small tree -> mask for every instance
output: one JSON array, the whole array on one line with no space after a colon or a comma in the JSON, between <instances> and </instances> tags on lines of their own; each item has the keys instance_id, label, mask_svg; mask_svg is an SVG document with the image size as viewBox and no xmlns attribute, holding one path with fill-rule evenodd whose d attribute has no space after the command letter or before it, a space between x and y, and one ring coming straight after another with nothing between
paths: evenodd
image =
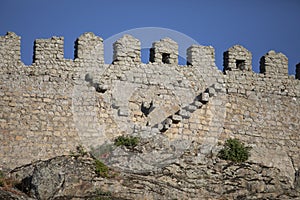
<instances>
[{"instance_id":1,"label":"small tree","mask_svg":"<svg viewBox=\"0 0 300 200\"><path fill-rule=\"evenodd\" d=\"M248 159L250 155L250 151L251 147L245 147L244 144L237 139L236 138L234 139L230 139L226 140L225 145L224 143L224 148L219 151L218 157L225 160L230 160L234 162L244 162Z\"/></svg>"}]
</instances>

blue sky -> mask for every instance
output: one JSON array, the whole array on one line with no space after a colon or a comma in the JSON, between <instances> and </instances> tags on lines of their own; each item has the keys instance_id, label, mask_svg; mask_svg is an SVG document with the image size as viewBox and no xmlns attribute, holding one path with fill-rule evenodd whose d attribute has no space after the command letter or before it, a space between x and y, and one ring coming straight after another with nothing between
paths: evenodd
<instances>
[{"instance_id":1,"label":"blue sky","mask_svg":"<svg viewBox=\"0 0 300 200\"><path fill-rule=\"evenodd\" d=\"M22 37L21 44L22 61L29 66L32 62L33 46L34 40L40 38L49 38L53 36L63 36L65 40L65 58L73 58L74 42L83 32L93 32L104 40L118 33L131 29L143 27L162 27L183 33L192 38L202 45L212 45L216 51L216 64L222 70L223 52L235 44L241 44L253 53L252 63L254 71L258 72L260 58L271 49L285 54L289 59L289 74L295 74L295 65L300 62L300 0L180 0L151 0L147 1L139 0L28 0L0 0L0 35L5 35L7 31L13 31Z\"/></svg>"}]
</instances>

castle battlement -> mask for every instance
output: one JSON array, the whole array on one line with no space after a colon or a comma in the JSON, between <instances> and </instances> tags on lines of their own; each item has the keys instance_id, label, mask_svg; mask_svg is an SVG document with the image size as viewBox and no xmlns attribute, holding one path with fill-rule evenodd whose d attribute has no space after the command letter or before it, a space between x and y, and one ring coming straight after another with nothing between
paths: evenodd
<instances>
[{"instance_id":1,"label":"castle battlement","mask_svg":"<svg viewBox=\"0 0 300 200\"><path fill-rule=\"evenodd\" d=\"M96 62L104 64L104 58L103 39L90 32L82 34L75 42L74 61L91 62ZM48 39L39 39L35 40L34 45L33 63L46 63L65 60L64 57L64 37L53 37ZM124 64L141 63L141 44L139 40L129 35L125 35L113 44L113 64ZM241 45L234 45L224 52L223 59L223 72L230 71L252 71L252 56L251 52ZM153 63L174 65L178 65L178 44L170 38L165 38L155 42L154 41L149 53L149 62ZM286 77L288 76L288 59L283 53L277 53L273 51L270 51L260 58L260 73L277 76ZM8 32L5 36L0 36L0 57L3 62L21 62L20 43L21 38L12 32ZM215 65L215 53L214 48L210 46L193 45L187 49L187 55L186 59L188 65L199 65L203 64L211 66L211 65ZM299 67L296 68L296 78L299 79Z\"/></svg>"}]
</instances>

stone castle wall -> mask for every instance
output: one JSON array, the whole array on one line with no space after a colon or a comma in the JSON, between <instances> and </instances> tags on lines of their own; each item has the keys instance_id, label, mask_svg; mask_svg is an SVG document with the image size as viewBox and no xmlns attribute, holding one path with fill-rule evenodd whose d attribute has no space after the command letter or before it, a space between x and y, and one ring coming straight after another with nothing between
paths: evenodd
<instances>
[{"instance_id":1,"label":"stone castle wall","mask_svg":"<svg viewBox=\"0 0 300 200\"><path fill-rule=\"evenodd\" d=\"M140 41L127 34L114 43L113 64L104 64L103 40L92 33L85 33L76 40L74 60L63 59L63 37L53 37L49 39L35 40L33 62L32 66L25 66L20 60L20 37L13 33L0 37L0 97L0 143L0 166L11 168L38 160L69 153L81 144L89 148L96 147L122 134L131 134L138 133L144 136L160 134L166 135L170 140L183 139L200 142L200 152L207 154L215 150L215 146L231 137L235 137L252 146L252 161L279 168L292 178L300 166L300 137L299 133L300 123L300 94L299 67L297 66L296 79L292 76L288 76L288 60L283 54L270 51L261 58L260 65L261 73L257 74L252 71L252 59L251 52L239 45L229 48L224 54L224 68L223 73L215 66L214 47L193 45L187 49L187 66L178 66L178 45L169 37L153 43L149 53L150 63L141 63Z\"/></svg>"}]
</instances>

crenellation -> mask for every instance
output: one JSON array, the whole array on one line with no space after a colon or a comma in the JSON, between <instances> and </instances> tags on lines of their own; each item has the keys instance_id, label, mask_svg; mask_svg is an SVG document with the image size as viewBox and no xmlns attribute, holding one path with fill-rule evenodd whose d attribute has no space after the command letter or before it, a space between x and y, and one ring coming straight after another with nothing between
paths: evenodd
<instances>
[{"instance_id":1,"label":"crenellation","mask_svg":"<svg viewBox=\"0 0 300 200\"><path fill-rule=\"evenodd\" d=\"M187 64L190 65L204 64L204 63L209 66L213 66L215 62L215 51L213 47L211 46L191 45L187 50Z\"/></svg>"},{"instance_id":2,"label":"crenellation","mask_svg":"<svg viewBox=\"0 0 300 200\"><path fill-rule=\"evenodd\" d=\"M275 51L271 50L263 56L261 57L260 62L260 73L263 73L270 76L280 76L283 78L288 78L288 59L284 54L280 53L276 53Z\"/></svg>"},{"instance_id":3,"label":"crenellation","mask_svg":"<svg viewBox=\"0 0 300 200\"><path fill-rule=\"evenodd\" d=\"M113 62L114 64L119 63L117 64L136 63L140 63L141 61L141 52L140 41L132 36L130 35L124 35L123 37L116 41L113 45L113 52L114 50L113 58Z\"/></svg>"},{"instance_id":4,"label":"crenellation","mask_svg":"<svg viewBox=\"0 0 300 200\"><path fill-rule=\"evenodd\" d=\"M78 59L85 61L96 61L100 63L104 64L104 57L103 40L102 38L95 35L94 33L89 32L83 34L76 40L75 45L75 51L74 56L75 60L79 60Z\"/></svg>"},{"instance_id":5,"label":"crenellation","mask_svg":"<svg viewBox=\"0 0 300 200\"><path fill-rule=\"evenodd\" d=\"M150 56L149 61L152 62L158 63L178 65L178 45L176 42L169 38L165 38L158 41L157 41L152 44L152 48L150 50Z\"/></svg>"},{"instance_id":6,"label":"crenellation","mask_svg":"<svg viewBox=\"0 0 300 200\"><path fill-rule=\"evenodd\" d=\"M224 72L229 71L239 71L237 70L246 71L252 71L252 56L251 52L244 47L240 45L235 45L227 50L223 55L223 66L224 66L223 70Z\"/></svg>"},{"instance_id":7,"label":"crenellation","mask_svg":"<svg viewBox=\"0 0 300 200\"><path fill-rule=\"evenodd\" d=\"M300 167L300 159L298 154L300 147L295 146L292 152L286 145L291 138L299 143L300 107L300 63L296 68L296 77L287 76L287 58L282 54L271 51L265 55L261 63L263 73L253 73L251 63L251 52L239 45L232 46L224 54L224 73L215 66L215 50L212 46L193 45L187 49L187 65L183 66L178 65L178 44L169 38L154 42L150 54L150 63L141 63L141 42L130 35L125 35L114 43L113 64L104 64L103 51L103 39L91 33L85 33L76 40L74 60L63 59L63 37L54 37L47 39L39 39L35 41L34 62L31 66L20 65L20 37L12 33L0 37L0 70L14 69L5 73L0 73L0 135L0 166L13 167L58 155L66 154L80 144L90 147L96 147L122 134L142 134L148 138L158 133L172 140L186 138L201 143L205 147L202 152L211 152L218 141L235 136L256 147L288 152L295 161L295 166Z\"/></svg>"},{"instance_id":8,"label":"crenellation","mask_svg":"<svg viewBox=\"0 0 300 200\"><path fill-rule=\"evenodd\" d=\"M6 63L17 62L21 62L21 54L20 50L21 46L20 45L21 41L21 37L16 35L14 32L6 32L8 33L4 36L0 36L0 56L1 62L2 64Z\"/></svg>"},{"instance_id":9,"label":"crenellation","mask_svg":"<svg viewBox=\"0 0 300 200\"><path fill-rule=\"evenodd\" d=\"M48 61L64 60L64 38L62 37L53 37L49 39L39 39L35 40L34 45L34 49L33 62L36 63L38 62L41 63Z\"/></svg>"}]
</instances>

